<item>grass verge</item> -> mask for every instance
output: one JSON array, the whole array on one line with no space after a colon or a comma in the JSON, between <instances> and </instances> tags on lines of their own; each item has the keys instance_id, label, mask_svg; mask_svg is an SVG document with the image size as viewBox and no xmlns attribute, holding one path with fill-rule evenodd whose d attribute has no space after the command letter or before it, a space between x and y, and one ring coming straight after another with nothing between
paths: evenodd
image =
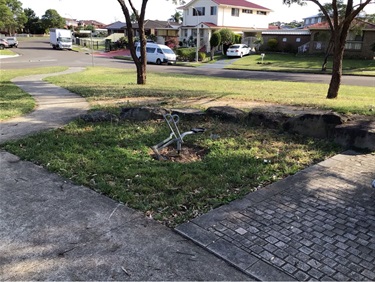
<instances>
[{"instance_id":1,"label":"grass verge","mask_svg":"<svg viewBox=\"0 0 375 282\"><path fill-rule=\"evenodd\" d=\"M244 57L227 67L231 69L253 70L264 71L272 71L295 72L322 73L321 68L323 61L323 57L321 56L287 54L278 54L266 53L262 62L260 54L253 54ZM375 76L375 60L367 60L345 59L343 61L343 74L371 75ZM332 58L329 58L327 65L327 69L326 73L331 73L332 69Z\"/></svg>"},{"instance_id":2,"label":"grass verge","mask_svg":"<svg viewBox=\"0 0 375 282\"><path fill-rule=\"evenodd\" d=\"M33 110L35 106L35 102L33 98L27 93L26 93L11 82L11 79L21 76L25 76L37 74L51 73L65 70L67 67L49 67L47 68L38 68L19 70L0 70L0 103L1 107L0 116L0 120L3 120L22 115L27 113Z\"/></svg>"},{"instance_id":3,"label":"grass verge","mask_svg":"<svg viewBox=\"0 0 375 282\"><path fill-rule=\"evenodd\" d=\"M17 54L12 51L13 50L7 49L2 49L4 50L0 50L0 56L10 56L15 55Z\"/></svg>"},{"instance_id":4,"label":"grass verge","mask_svg":"<svg viewBox=\"0 0 375 282\"><path fill-rule=\"evenodd\" d=\"M131 122L127 121L91 123L78 120L58 130L42 133L17 141L11 142L1 145L4 149L19 156L23 159L30 160L64 176L75 182L89 187L131 207L142 211L149 216L170 226L174 226L242 196L272 182L276 181L337 153L341 149L328 142L294 136L263 128L256 128L243 124L227 123L213 119L207 119L200 122L182 122L182 131L198 125L207 129L205 133L186 137L182 147L199 148L207 153L202 159L187 163L154 160L150 147L169 136L169 130L164 122Z\"/></svg>"},{"instance_id":5,"label":"grass verge","mask_svg":"<svg viewBox=\"0 0 375 282\"><path fill-rule=\"evenodd\" d=\"M223 99L241 101L260 101L295 106L310 107L333 110L342 113L352 113L368 115L375 115L374 106L374 91L372 87L366 87L342 85L337 99L326 99L327 85L323 84L256 80L242 79L237 79L174 74L148 73L146 85L139 85L135 84L136 76L135 71L107 68L90 68L86 71L76 74L46 78L50 82L63 87L86 98L90 101L125 99L129 97L156 97L162 99L164 104L179 106L180 99L191 98L207 98L218 101Z\"/></svg>"}]
</instances>

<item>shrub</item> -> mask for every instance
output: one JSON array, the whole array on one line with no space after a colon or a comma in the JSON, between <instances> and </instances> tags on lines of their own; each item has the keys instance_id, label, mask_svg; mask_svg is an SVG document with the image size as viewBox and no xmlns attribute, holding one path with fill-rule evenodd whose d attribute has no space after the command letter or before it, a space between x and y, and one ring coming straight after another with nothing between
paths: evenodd
<instances>
[{"instance_id":1,"label":"shrub","mask_svg":"<svg viewBox=\"0 0 375 282\"><path fill-rule=\"evenodd\" d=\"M204 61L206 58L206 53L204 52L199 52L198 55L198 57L200 61Z\"/></svg>"},{"instance_id":2,"label":"shrub","mask_svg":"<svg viewBox=\"0 0 375 282\"><path fill-rule=\"evenodd\" d=\"M234 43L238 43L237 44L241 43L242 39L242 36L239 34L234 34Z\"/></svg>"},{"instance_id":3,"label":"shrub","mask_svg":"<svg viewBox=\"0 0 375 282\"><path fill-rule=\"evenodd\" d=\"M270 49L270 50L275 51L277 49L278 41L277 39L273 38L272 38L268 40L267 44Z\"/></svg>"},{"instance_id":4,"label":"shrub","mask_svg":"<svg viewBox=\"0 0 375 282\"><path fill-rule=\"evenodd\" d=\"M194 48L178 48L176 51L177 56L178 54L178 59L182 61L190 60L194 60L195 56L196 49Z\"/></svg>"},{"instance_id":5,"label":"shrub","mask_svg":"<svg viewBox=\"0 0 375 282\"><path fill-rule=\"evenodd\" d=\"M171 38L165 42L165 46L166 45L172 49L176 49L179 45L180 42L179 42L178 38L174 37L175 38Z\"/></svg>"}]
</instances>

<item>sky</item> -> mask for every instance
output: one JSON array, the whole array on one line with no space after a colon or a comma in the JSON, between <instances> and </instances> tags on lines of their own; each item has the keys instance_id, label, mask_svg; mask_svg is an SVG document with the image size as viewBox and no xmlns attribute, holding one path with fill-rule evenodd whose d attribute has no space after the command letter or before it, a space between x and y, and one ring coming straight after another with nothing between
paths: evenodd
<instances>
[{"instance_id":1,"label":"sky","mask_svg":"<svg viewBox=\"0 0 375 282\"><path fill-rule=\"evenodd\" d=\"M117 0L94 1L92 0L18 0L23 4L23 8L30 8L35 12L36 16L40 17L49 9L55 9L63 18L71 18L79 20L95 20L107 24L119 21L125 22L125 18L119 5ZM269 17L269 22L274 22L278 21L285 22L300 21L304 18L318 14L318 5L309 2L307 6L301 7L295 4L290 7L282 4L282 0L248 0L248 1L273 10ZM146 19L157 20L167 20L174 14L180 5L174 5L171 0L149 0L146 9ZM366 10L367 13L375 13L375 5L368 5L372 7ZM141 0L133 0L137 9L140 10Z\"/></svg>"}]
</instances>

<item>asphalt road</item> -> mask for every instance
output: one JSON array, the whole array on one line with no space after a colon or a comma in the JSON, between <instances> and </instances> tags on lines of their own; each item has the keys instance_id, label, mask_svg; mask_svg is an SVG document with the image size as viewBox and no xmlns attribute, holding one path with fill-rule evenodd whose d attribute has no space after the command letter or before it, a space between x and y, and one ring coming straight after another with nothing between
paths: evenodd
<instances>
[{"instance_id":1,"label":"asphalt road","mask_svg":"<svg viewBox=\"0 0 375 282\"><path fill-rule=\"evenodd\" d=\"M21 56L13 58L9 58L0 60L0 69L16 69L31 68L51 66L59 66L80 67L97 66L135 69L134 64L130 61L126 61L109 58L94 56L88 54L64 50L53 50L49 44L48 39L44 41L21 41L18 48L13 50ZM304 82L315 83L324 83L328 85L330 81L330 75L285 73L277 72L246 71L228 70L212 68L193 68L174 66L161 66L149 64L147 68L149 72L157 72L215 76L220 77L261 80L284 81ZM357 76L343 76L342 81L342 85L353 85L375 87L375 80L373 77Z\"/></svg>"}]
</instances>

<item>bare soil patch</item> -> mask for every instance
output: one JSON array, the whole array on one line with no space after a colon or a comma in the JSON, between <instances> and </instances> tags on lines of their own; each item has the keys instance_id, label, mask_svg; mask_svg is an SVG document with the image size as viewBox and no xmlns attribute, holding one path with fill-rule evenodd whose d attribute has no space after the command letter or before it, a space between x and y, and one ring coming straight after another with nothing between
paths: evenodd
<instances>
[{"instance_id":1,"label":"bare soil patch","mask_svg":"<svg viewBox=\"0 0 375 282\"><path fill-rule=\"evenodd\" d=\"M151 150L150 152L150 156L157 160L164 161L168 161L182 163L188 163L192 162L201 161L204 156L208 154L208 149L197 146L192 146L184 144L183 144L180 152L177 152L176 148L172 146L169 146L159 150L159 155L155 154L156 153Z\"/></svg>"}]
</instances>

